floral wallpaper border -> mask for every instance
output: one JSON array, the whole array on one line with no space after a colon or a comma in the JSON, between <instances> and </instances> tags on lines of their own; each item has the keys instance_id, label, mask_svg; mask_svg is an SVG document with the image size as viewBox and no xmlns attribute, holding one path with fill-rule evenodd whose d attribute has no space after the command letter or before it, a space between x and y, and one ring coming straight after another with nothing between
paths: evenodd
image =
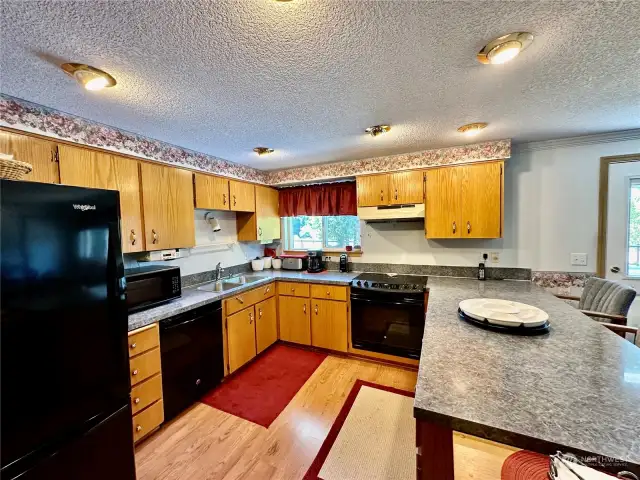
<instances>
[{"instance_id":1,"label":"floral wallpaper border","mask_svg":"<svg viewBox=\"0 0 640 480\"><path fill-rule=\"evenodd\" d=\"M0 94L0 125L6 126L65 140L84 145L102 148L119 153L123 153L168 164L182 166L239 179L260 183L266 183L266 172L188 149L88 120L3 94Z\"/></svg>"},{"instance_id":2,"label":"floral wallpaper border","mask_svg":"<svg viewBox=\"0 0 640 480\"><path fill-rule=\"evenodd\" d=\"M509 158L511 154L511 140L507 139L454 147L442 148L396 155L271 171L260 170L109 126L0 93L0 125L39 134L142 158L239 179L276 186L304 182L344 178L364 174L390 172L400 170L469 163Z\"/></svg>"},{"instance_id":3,"label":"floral wallpaper border","mask_svg":"<svg viewBox=\"0 0 640 480\"><path fill-rule=\"evenodd\" d=\"M271 185L279 185L327 179L334 179L365 174L380 173L419 168L469 163L510 158L511 154L511 139L500 140L460 146L428 150L423 151L364 159L309 166L267 172L267 183Z\"/></svg>"}]
</instances>

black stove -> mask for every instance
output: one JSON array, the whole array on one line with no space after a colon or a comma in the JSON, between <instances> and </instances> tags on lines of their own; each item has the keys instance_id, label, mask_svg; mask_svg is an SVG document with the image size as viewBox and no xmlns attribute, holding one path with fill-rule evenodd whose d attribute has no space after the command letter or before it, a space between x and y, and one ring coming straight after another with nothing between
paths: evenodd
<instances>
[{"instance_id":1,"label":"black stove","mask_svg":"<svg viewBox=\"0 0 640 480\"><path fill-rule=\"evenodd\" d=\"M424 276L412 275L384 274L370 273L363 273L354 278L351 284L352 288L357 288L369 290L388 291L394 291L408 293L412 293L425 292L428 277Z\"/></svg>"}]
</instances>

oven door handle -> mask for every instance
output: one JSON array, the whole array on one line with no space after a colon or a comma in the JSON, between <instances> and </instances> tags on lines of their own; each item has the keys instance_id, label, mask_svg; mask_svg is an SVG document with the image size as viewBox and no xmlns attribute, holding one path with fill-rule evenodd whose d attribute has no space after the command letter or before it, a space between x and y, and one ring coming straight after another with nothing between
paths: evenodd
<instances>
[{"instance_id":1,"label":"oven door handle","mask_svg":"<svg viewBox=\"0 0 640 480\"><path fill-rule=\"evenodd\" d=\"M200 316L198 316L198 317L183 321L175 323L170 323L163 325L161 325L162 330L165 331L171 330L175 328L187 325L194 322L204 317Z\"/></svg>"},{"instance_id":2,"label":"oven door handle","mask_svg":"<svg viewBox=\"0 0 640 480\"><path fill-rule=\"evenodd\" d=\"M391 302L379 300L375 300L351 297L351 301L371 303L391 305L401 305L418 306L422 306L424 302Z\"/></svg>"}]
</instances>

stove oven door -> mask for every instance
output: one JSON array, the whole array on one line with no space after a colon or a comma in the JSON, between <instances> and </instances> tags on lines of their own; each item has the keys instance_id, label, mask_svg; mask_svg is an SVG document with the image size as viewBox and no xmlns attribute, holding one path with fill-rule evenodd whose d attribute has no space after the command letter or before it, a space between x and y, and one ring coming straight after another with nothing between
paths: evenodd
<instances>
[{"instance_id":1,"label":"stove oven door","mask_svg":"<svg viewBox=\"0 0 640 480\"><path fill-rule=\"evenodd\" d=\"M382 353L414 359L419 359L425 322L424 297L420 295L405 295L394 292L366 292L360 293L352 290L351 301L352 315L351 324L352 344L354 348Z\"/></svg>"}]
</instances>

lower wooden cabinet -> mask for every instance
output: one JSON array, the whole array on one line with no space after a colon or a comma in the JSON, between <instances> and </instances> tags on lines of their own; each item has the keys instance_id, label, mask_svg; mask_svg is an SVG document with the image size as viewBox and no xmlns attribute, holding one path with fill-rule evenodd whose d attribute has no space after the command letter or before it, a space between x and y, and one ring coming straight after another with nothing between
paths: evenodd
<instances>
[{"instance_id":1,"label":"lower wooden cabinet","mask_svg":"<svg viewBox=\"0 0 640 480\"><path fill-rule=\"evenodd\" d=\"M329 300L312 299L311 326L311 331L312 345L318 347L337 351L346 352L348 345L348 335L347 331L348 319L348 306L346 302Z\"/></svg>"},{"instance_id":2,"label":"lower wooden cabinet","mask_svg":"<svg viewBox=\"0 0 640 480\"><path fill-rule=\"evenodd\" d=\"M280 339L286 341L307 345L311 345L310 307L310 299L290 296L279 296L279 313Z\"/></svg>"},{"instance_id":3,"label":"lower wooden cabinet","mask_svg":"<svg viewBox=\"0 0 640 480\"><path fill-rule=\"evenodd\" d=\"M255 305L256 325L256 345L257 353L260 353L277 341L278 337L276 302L275 298L272 297L267 300L261 302Z\"/></svg>"},{"instance_id":4,"label":"lower wooden cabinet","mask_svg":"<svg viewBox=\"0 0 640 480\"><path fill-rule=\"evenodd\" d=\"M252 306L226 317L227 331L227 342L229 373L233 372L255 357L256 355L256 337L255 314L255 307Z\"/></svg>"},{"instance_id":5,"label":"lower wooden cabinet","mask_svg":"<svg viewBox=\"0 0 640 480\"><path fill-rule=\"evenodd\" d=\"M133 430L134 442L138 441L157 428L164 420L164 412L163 401L160 399L146 409L137 414L133 418Z\"/></svg>"}]
</instances>

